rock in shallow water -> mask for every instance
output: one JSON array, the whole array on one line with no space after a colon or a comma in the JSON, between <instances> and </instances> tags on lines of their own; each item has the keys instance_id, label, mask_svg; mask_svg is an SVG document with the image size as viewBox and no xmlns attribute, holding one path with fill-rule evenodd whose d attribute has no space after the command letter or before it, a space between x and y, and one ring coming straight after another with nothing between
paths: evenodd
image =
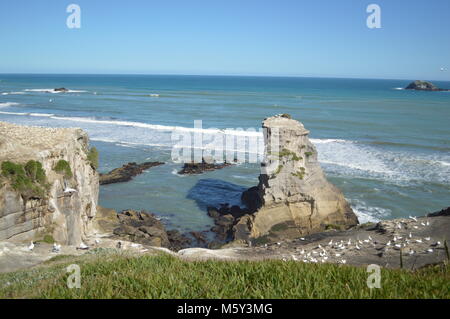
<instances>
[{"instance_id":1,"label":"rock in shallow water","mask_svg":"<svg viewBox=\"0 0 450 319\"><path fill-rule=\"evenodd\" d=\"M185 163L182 169L177 174L184 175L200 174L206 171L211 171L224 168L229 166L233 164L227 163L228 162L217 164L219 163L208 163L203 159L202 158L202 163Z\"/></svg>"},{"instance_id":2,"label":"rock in shallow water","mask_svg":"<svg viewBox=\"0 0 450 319\"><path fill-rule=\"evenodd\" d=\"M134 177L142 173L146 170L153 167L165 164L161 162L148 162L140 164L133 162L124 165L121 167L113 170L106 174L100 174L100 185L104 185L114 183L125 182L130 181Z\"/></svg>"}]
</instances>

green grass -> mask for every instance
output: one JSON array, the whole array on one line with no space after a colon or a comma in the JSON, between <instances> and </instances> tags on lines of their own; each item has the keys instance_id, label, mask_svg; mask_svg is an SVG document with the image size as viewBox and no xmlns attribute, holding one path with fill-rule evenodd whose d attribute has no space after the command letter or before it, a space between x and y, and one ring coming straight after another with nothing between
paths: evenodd
<instances>
[{"instance_id":1,"label":"green grass","mask_svg":"<svg viewBox=\"0 0 450 319\"><path fill-rule=\"evenodd\" d=\"M70 165L67 161L63 160L59 160L53 169L58 173L63 174L65 178L72 178L73 176L72 169L71 171Z\"/></svg>"},{"instance_id":2,"label":"green grass","mask_svg":"<svg viewBox=\"0 0 450 319\"><path fill-rule=\"evenodd\" d=\"M89 151L87 157L87 158L91 165L95 170L97 170L99 166L99 154L98 150L94 147L92 147Z\"/></svg>"},{"instance_id":3,"label":"green grass","mask_svg":"<svg viewBox=\"0 0 450 319\"><path fill-rule=\"evenodd\" d=\"M303 179L305 175L305 169L304 167L300 167L300 170L295 173L291 173L291 175L300 178L298 179Z\"/></svg>"},{"instance_id":4,"label":"green grass","mask_svg":"<svg viewBox=\"0 0 450 319\"><path fill-rule=\"evenodd\" d=\"M44 235L43 239L38 242L41 242L51 244L55 243L55 241L52 235L47 234L45 235Z\"/></svg>"},{"instance_id":5,"label":"green grass","mask_svg":"<svg viewBox=\"0 0 450 319\"><path fill-rule=\"evenodd\" d=\"M50 186L47 182L45 170L43 168L41 163L37 161L31 160L24 165L7 161L1 163L1 175L10 181L11 187L22 195L26 199L35 197L40 198L44 198Z\"/></svg>"},{"instance_id":6,"label":"green grass","mask_svg":"<svg viewBox=\"0 0 450 319\"><path fill-rule=\"evenodd\" d=\"M304 158L300 157L294 152L284 148L278 155L278 156L280 159L284 157L288 157L290 156L293 161L299 161L303 159Z\"/></svg>"},{"instance_id":7,"label":"green grass","mask_svg":"<svg viewBox=\"0 0 450 319\"><path fill-rule=\"evenodd\" d=\"M283 168L283 165L279 165L276 170L273 174L275 176L279 174Z\"/></svg>"},{"instance_id":8,"label":"green grass","mask_svg":"<svg viewBox=\"0 0 450 319\"><path fill-rule=\"evenodd\" d=\"M381 289L369 289L366 284L368 275L366 268L326 264L319 265L298 263L293 261L241 261L237 262L211 261L188 262L166 255L141 257L102 253L79 257L60 257L48 263L46 267L39 267L31 270L5 274L0 274L0 297L7 298L450 298L450 278L448 265L438 265L415 271L382 269ZM69 289L66 284L69 274L65 271L67 264L77 263L81 268L81 289Z\"/></svg>"}]
</instances>

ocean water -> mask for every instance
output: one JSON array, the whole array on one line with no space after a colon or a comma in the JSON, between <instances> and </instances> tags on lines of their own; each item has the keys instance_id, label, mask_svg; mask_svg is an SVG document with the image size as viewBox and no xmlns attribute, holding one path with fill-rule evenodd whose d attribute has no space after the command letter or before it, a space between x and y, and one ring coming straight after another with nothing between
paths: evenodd
<instances>
[{"instance_id":1,"label":"ocean water","mask_svg":"<svg viewBox=\"0 0 450 319\"><path fill-rule=\"evenodd\" d=\"M310 137L318 149L320 162L329 179L342 190L362 222L424 214L450 206L450 92L420 92L400 90L408 84L409 80L378 80L262 77L96 75L0 75L0 120L27 125L62 127L81 127L89 133L92 145L100 150L100 172L106 172L127 162L164 161L166 165L156 167L126 183L101 186L100 205L116 209L145 209L160 215L167 225L182 231L203 230L212 227L212 221L206 214L206 206L224 203L239 204L241 191L258 183L259 163L245 163L195 176L181 176L175 173L183 166L171 160L174 142L172 132L194 132L194 120L202 120L203 129L259 129L264 118L281 113L289 113L311 131ZM65 87L71 90L67 93L51 93L51 88ZM435 82L439 87L450 88L450 82ZM248 131L248 135L260 134Z\"/></svg>"}]
</instances>

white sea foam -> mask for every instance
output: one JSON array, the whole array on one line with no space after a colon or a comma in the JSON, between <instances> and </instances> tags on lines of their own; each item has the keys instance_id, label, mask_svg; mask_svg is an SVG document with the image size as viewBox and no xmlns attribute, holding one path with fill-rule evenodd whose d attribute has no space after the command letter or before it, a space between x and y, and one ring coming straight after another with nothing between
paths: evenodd
<instances>
[{"instance_id":1,"label":"white sea foam","mask_svg":"<svg viewBox=\"0 0 450 319\"><path fill-rule=\"evenodd\" d=\"M154 124L150 124L139 122L126 121L112 120L100 120L92 118L78 117L65 117L55 116L52 118L59 120L78 122L85 123L91 123L107 125L112 125L125 126L132 127L171 132L174 131L195 133L214 134L221 134L239 136L249 136L262 137L262 133L255 131L249 131L229 129L205 129L193 128L177 126L169 126Z\"/></svg>"},{"instance_id":2,"label":"white sea foam","mask_svg":"<svg viewBox=\"0 0 450 319\"><path fill-rule=\"evenodd\" d=\"M311 139L318 151L320 162L328 175L381 180L400 185L426 181L444 183L450 183L450 155L442 154L429 155L402 151L387 150L381 146L362 143L355 141L340 139ZM123 146L130 145L157 147L173 149L175 143L171 139L171 133L175 131L182 132L212 134L225 134L258 137L260 141L263 133L256 131L221 130L207 128L203 129L190 127L170 126L137 122L80 117L70 117L56 116L52 114L34 113L0 112L2 114L16 115L50 119L59 122L54 124L65 126L64 122L68 121L77 123L89 133L92 140L114 143L119 143ZM248 154L258 154L258 159L263 152L263 145L252 151ZM51 122L41 122L37 125L52 125ZM207 150L208 146L204 145L196 148ZM239 154L246 151L238 149ZM184 146L177 145L178 149Z\"/></svg>"},{"instance_id":3,"label":"white sea foam","mask_svg":"<svg viewBox=\"0 0 450 319\"><path fill-rule=\"evenodd\" d=\"M85 93L88 91L80 90L73 90L61 91L57 91L54 89L26 89L23 91L27 92L31 92L46 93L58 94L59 93Z\"/></svg>"},{"instance_id":4,"label":"white sea foam","mask_svg":"<svg viewBox=\"0 0 450 319\"><path fill-rule=\"evenodd\" d=\"M394 88L394 90L404 90L404 88L398 87L399 88Z\"/></svg>"},{"instance_id":5,"label":"white sea foam","mask_svg":"<svg viewBox=\"0 0 450 319\"><path fill-rule=\"evenodd\" d=\"M0 94L2 95L6 95L4 96L9 95L22 95L26 93L24 92L4 92L2 93Z\"/></svg>"},{"instance_id":6,"label":"white sea foam","mask_svg":"<svg viewBox=\"0 0 450 319\"><path fill-rule=\"evenodd\" d=\"M315 144L320 144L337 143L352 143L352 141L345 140L341 139L309 139Z\"/></svg>"},{"instance_id":7,"label":"white sea foam","mask_svg":"<svg viewBox=\"0 0 450 319\"><path fill-rule=\"evenodd\" d=\"M20 104L21 103L11 102L6 102L4 103L0 103L0 108L2 108L14 106L19 106Z\"/></svg>"},{"instance_id":8,"label":"white sea foam","mask_svg":"<svg viewBox=\"0 0 450 319\"><path fill-rule=\"evenodd\" d=\"M391 216L391 210L386 208L368 206L366 203L360 200L351 200L351 206L358 218L360 223L373 222L378 222Z\"/></svg>"}]
</instances>

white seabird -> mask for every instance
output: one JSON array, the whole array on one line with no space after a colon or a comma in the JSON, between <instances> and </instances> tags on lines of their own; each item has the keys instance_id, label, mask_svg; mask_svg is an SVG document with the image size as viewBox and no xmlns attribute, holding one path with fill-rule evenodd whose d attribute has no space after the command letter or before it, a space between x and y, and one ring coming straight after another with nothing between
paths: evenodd
<instances>
[{"instance_id":1,"label":"white seabird","mask_svg":"<svg viewBox=\"0 0 450 319\"><path fill-rule=\"evenodd\" d=\"M35 246L33 241L30 242L32 243L28 246L28 250L30 251L34 251L33 250Z\"/></svg>"},{"instance_id":2,"label":"white seabird","mask_svg":"<svg viewBox=\"0 0 450 319\"><path fill-rule=\"evenodd\" d=\"M409 218L415 221L416 222L417 222L417 218L413 216L409 216Z\"/></svg>"},{"instance_id":3,"label":"white seabird","mask_svg":"<svg viewBox=\"0 0 450 319\"><path fill-rule=\"evenodd\" d=\"M77 190L72 188L67 188L69 187L65 188L63 192L66 194L72 194L77 192Z\"/></svg>"},{"instance_id":4,"label":"white seabird","mask_svg":"<svg viewBox=\"0 0 450 319\"><path fill-rule=\"evenodd\" d=\"M82 242L81 243L78 248L84 250L88 249L90 247L88 246Z\"/></svg>"},{"instance_id":5,"label":"white seabird","mask_svg":"<svg viewBox=\"0 0 450 319\"><path fill-rule=\"evenodd\" d=\"M59 244L53 243L52 253L53 252L59 253L61 249L61 245Z\"/></svg>"}]
</instances>

